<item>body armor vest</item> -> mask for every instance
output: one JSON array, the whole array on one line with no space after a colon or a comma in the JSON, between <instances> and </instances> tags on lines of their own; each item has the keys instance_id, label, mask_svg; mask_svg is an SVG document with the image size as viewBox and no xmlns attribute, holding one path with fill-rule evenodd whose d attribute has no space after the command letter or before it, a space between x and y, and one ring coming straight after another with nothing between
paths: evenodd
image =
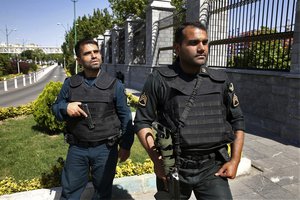
<instances>
[{"instance_id":1,"label":"body armor vest","mask_svg":"<svg viewBox=\"0 0 300 200\"><path fill-rule=\"evenodd\" d=\"M226 119L227 111L224 100L224 96L226 85L226 75L211 69L204 67L199 75L200 80L200 85L197 90L193 107L190 110L186 119L183 127L180 132L180 145L183 150L205 150L218 147L231 142L234 140L234 135L231 126ZM158 113L159 118L163 124L168 124L170 128L174 130L170 124L170 120L177 128L181 116L195 85L196 77L188 79L183 75L178 73L169 67L164 69L159 69L159 72L169 89L164 111ZM169 121L165 119L169 117Z\"/></svg>"},{"instance_id":2,"label":"body armor vest","mask_svg":"<svg viewBox=\"0 0 300 200\"><path fill-rule=\"evenodd\" d=\"M70 78L69 102L73 102L78 101L84 103L88 105L91 116L95 124L95 128L89 130L87 119L84 117L69 118L67 121L67 129L68 133L72 134L78 141L87 142L95 142L105 140L111 136L115 136L120 134L120 122L118 117L116 113L115 105L113 101L114 94L116 85L116 79L111 77L105 72L101 71L100 75L96 78L95 83L92 87L84 83L84 77L82 73L75 75Z\"/></svg>"}]
</instances>

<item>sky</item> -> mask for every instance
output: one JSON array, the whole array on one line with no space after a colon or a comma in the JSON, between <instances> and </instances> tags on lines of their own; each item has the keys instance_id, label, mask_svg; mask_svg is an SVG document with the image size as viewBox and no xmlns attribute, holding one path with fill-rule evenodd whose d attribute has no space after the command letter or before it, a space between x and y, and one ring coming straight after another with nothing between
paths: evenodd
<instances>
[{"instance_id":1,"label":"sky","mask_svg":"<svg viewBox=\"0 0 300 200\"><path fill-rule=\"evenodd\" d=\"M35 44L42 46L60 47L64 41L65 29L73 25L74 15L74 3L70 0L0 0L0 44L6 44L6 40L8 35L8 44ZM108 0L79 0L75 3L76 7L76 16L91 15L93 14L93 10L98 8L101 9L108 8L110 11ZM61 23L63 25L57 25L57 23ZM7 31L5 30L7 25Z\"/></svg>"}]
</instances>

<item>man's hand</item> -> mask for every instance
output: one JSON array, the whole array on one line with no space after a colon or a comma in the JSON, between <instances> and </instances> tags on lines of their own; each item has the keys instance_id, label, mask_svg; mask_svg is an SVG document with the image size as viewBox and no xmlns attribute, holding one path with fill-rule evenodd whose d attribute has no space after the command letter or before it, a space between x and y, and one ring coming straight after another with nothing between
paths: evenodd
<instances>
[{"instance_id":1,"label":"man's hand","mask_svg":"<svg viewBox=\"0 0 300 200\"><path fill-rule=\"evenodd\" d=\"M120 148L118 152L119 162L123 162L127 160L129 158L130 154L130 150L125 150L127 149Z\"/></svg>"},{"instance_id":2,"label":"man's hand","mask_svg":"<svg viewBox=\"0 0 300 200\"><path fill-rule=\"evenodd\" d=\"M164 184L165 190L168 191L167 177L165 173L163 162L162 156L157 153L157 157L152 157L152 160L154 164L154 171L157 177L158 178L162 180Z\"/></svg>"},{"instance_id":3,"label":"man's hand","mask_svg":"<svg viewBox=\"0 0 300 200\"><path fill-rule=\"evenodd\" d=\"M67 108L67 114L71 117L77 117L82 116L87 117L87 114L80 108L81 102L70 102L72 103L68 103Z\"/></svg>"},{"instance_id":4,"label":"man's hand","mask_svg":"<svg viewBox=\"0 0 300 200\"><path fill-rule=\"evenodd\" d=\"M227 178L234 179L236 176L238 165L240 163L235 162L231 160L231 161L225 163L218 171L215 175L216 176L226 177Z\"/></svg>"}]
</instances>

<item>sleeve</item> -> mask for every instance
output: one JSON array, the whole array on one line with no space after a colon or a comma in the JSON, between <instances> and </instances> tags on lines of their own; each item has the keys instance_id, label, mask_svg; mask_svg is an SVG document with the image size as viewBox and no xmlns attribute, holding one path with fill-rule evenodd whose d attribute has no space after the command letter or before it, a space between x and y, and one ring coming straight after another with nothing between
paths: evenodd
<instances>
[{"instance_id":1,"label":"sleeve","mask_svg":"<svg viewBox=\"0 0 300 200\"><path fill-rule=\"evenodd\" d=\"M228 121L231 125L234 131L241 130L245 131L245 123L244 118L238 97L234 89L234 87L233 83L227 80L226 82L225 95L225 99L227 110L227 119Z\"/></svg>"},{"instance_id":2,"label":"sleeve","mask_svg":"<svg viewBox=\"0 0 300 200\"><path fill-rule=\"evenodd\" d=\"M66 120L68 117L67 113L67 109L68 101L67 102L68 96L70 94L68 94L70 83L70 81L68 77L64 82L62 87L53 105L52 104L52 109L53 113L55 116L57 120L62 121Z\"/></svg>"},{"instance_id":3,"label":"sleeve","mask_svg":"<svg viewBox=\"0 0 300 200\"><path fill-rule=\"evenodd\" d=\"M151 128L152 126L152 122L156 120L156 112L159 100L160 92L162 88L163 84L162 85L161 79L158 78L156 73L155 72L151 74L150 74L147 79L144 85L144 87L139 98L139 101L138 106L136 112L134 123L134 132L137 133L140 129L147 128Z\"/></svg>"},{"instance_id":4,"label":"sleeve","mask_svg":"<svg viewBox=\"0 0 300 200\"><path fill-rule=\"evenodd\" d=\"M132 117L130 109L127 103L127 97L125 93L125 89L123 85L120 81L117 81L115 97L117 114L121 122L122 135L121 138L120 146L126 150L130 150L134 140L134 137L132 123Z\"/></svg>"}]
</instances>

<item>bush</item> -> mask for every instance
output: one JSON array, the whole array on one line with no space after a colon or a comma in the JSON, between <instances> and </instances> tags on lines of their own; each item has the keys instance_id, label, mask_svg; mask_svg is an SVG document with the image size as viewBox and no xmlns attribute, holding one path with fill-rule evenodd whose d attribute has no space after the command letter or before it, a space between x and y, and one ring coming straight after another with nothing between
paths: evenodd
<instances>
[{"instance_id":1,"label":"bush","mask_svg":"<svg viewBox=\"0 0 300 200\"><path fill-rule=\"evenodd\" d=\"M28 104L16 107L0 107L0 120L8 119L9 118L13 118L22 115L28 115L33 113L33 111L32 107L33 103L28 103Z\"/></svg>"},{"instance_id":2,"label":"bush","mask_svg":"<svg viewBox=\"0 0 300 200\"><path fill-rule=\"evenodd\" d=\"M34 118L37 123L39 127L46 131L51 135L63 132L63 131L65 127L65 123L64 122L60 122L56 120L51 108L62 86L62 82L56 82L50 81L46 86L42 92L36 100L33 105L34 110L33 114Z\"/></svg>"},{"instance_id":3,"label":"bush","mask_svg":"<svg viewBox=\"0 0 300 200\"><path fill-rule=\"evenodd\" d=\"M50 173L43 173L41 178L36 178L29 180L24 180L16 181L14 178L8 177L0 181L0 195L9 194L17 192L33 190L38 189L45 188L60 187L60 180L62 171L64 164L64 160L60 157L57 161L58 163L52 167ZM148 173L154 173L153 163L150 159L146 159L144 163L134 163L129 159L122 164L118 164L115 177L117 178L121 177L128 176L140 175Z\"/></svg>"},{"instance_id":4,"label":"bush","mask_svg":"<svg viewBox=\"0 0 300 200\"><path fill-rule=\"evenodd\" d=\"M128 92L126 92L126 93L128 100L128 104L132 107L137 108L138 103L139 99L138 97Z\"/></svg>"}]
</instances>

